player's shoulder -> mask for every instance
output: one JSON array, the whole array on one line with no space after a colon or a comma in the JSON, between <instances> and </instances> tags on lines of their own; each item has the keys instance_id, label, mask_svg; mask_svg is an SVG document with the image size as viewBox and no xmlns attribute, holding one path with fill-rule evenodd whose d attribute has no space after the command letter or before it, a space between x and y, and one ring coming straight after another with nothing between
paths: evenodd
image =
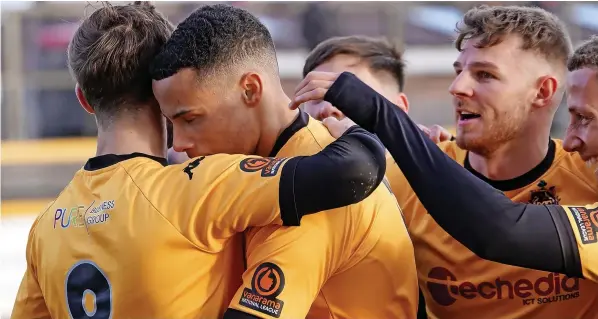
<instances>
[{"instance_id":1,"label":"player's shoulder","mask_svg":"<svg viewBox=\"0 0 598 319\"><path fill-rule=\"evenodd\" d=\"M237 154L217 154L192 158L182 163L163 166L147 163L129 163L126 168L130 177L148 200L154 204L159 201L164 202L172 201L175 195L180 198L185 198L189 196L197 198L201 194L208 193L217 185L216 181L223 180L229 180L230 174L236 172L253 172L261 169L265 170L273 167L277 167L287 158L267 158ZM234 175L240 178L244 175ZM240 182L237 178L233 180Z\"/></svg>"},{"instance_id":2,"label":"player's shoulder","mask_svg":"<svg viewBox=\"0 0 598 319\"><path fill-rule=\"evenodd\" d=\"M323 147L324 147L333 142L335 139L330 133L323 123L310 116L309 115L307 126L304 128L315 141Z\"/></svg>"},{"instance_id":3,"label":"player's shoulder","mask_svg":"<svg viewBox=\"0 0 598 319\"><path fill-rule=\"evenodd\" d=\"M563 141L559 139L552 139L555 147L555 154L553 164L554 166L558 166L566 168L573 170L578 170L578 168L586 167L585 163L577 152L568 152L564 149L563 145Z\"/></svg>"},{"instance_id":4,"label":"player's shoulder","mask_svg":"<svg viewBox=\"0 0 598 319\"><path fill-rule=\"evenodd\" d=\"M60 192L56 198L48 202L43 209L38 212L38 214L32 224L29 233L29 241L33 241L40 236L43 237L45 232L44 229L53 229L63 221L62 214L64 213L65 207L70 207L72 194L76 192L72 189L76 184L82 170L79 170L65 188ZM43 226L47 224L47 228Z\"/></svg>"},{"instance_id":5,"label":"player's shoulder","mask_svg":"<svg viewBox=\"0 0 598 319\"><path fill-rule=\"evenodd\" d=\"M365 199L357 203L341 207L329 209L323 212L306 216L302 220L302 228L304 224L303 220L312 216L323 217L351 221L350 223L362 222L369 223L378 213L387 214L400 214L400 209L387 181L384 181Z\"/></svg>"},{"instance_id":6,"label":"player's shoulder","mask_svg":"<svg viewBox=\"0 0 598 319\"><path fill-rule=\"evenodd\" d=\"M593 186L598 188L598 183L592 167L588 167L585 162L577 152L568 152L564 150L562 140L558 139L553 139L555 146L555 157L551 169L558 170L564 170L575 177Z\"/></svg>"},{"instance_id":7,"label":"player's shoulder","mask_svg":"<svg viewBox=\"0 0 598 319\"><path fill-rule=\"evenodd\" d=\"M162 164L154 161L141 159L139 160L130 160L123 162L123 166L131 178L142 183L148 182L152 183L158 180L167 179L192 179L196 176L205 176L211 173L220 173L228 169L234 165L240 163L242 158L252 158L242 155L216 154L214 155L202 156L189 159L179 164L162 165ZM195 175L194 173L200 171L203 173Z\"/></svg>"},{"instance_id":8,"label":"player's shoulder","mask_svg":"<svg viewBox=\"0 0 598 319\"><path fill-rule=\"evenodd\" d=\"M290 227L268 226L284 233L312 234L308 236L300 236L298 240L306 242L312 241L314 237L322 240L326 238L332 243L345 241L343 249L354 252L358 249L363 252L368 250L378 242L377 238L385 234L386 230L390 227L394 236L398 227L404 227L404 219L396 200L385 185L381 183L371 195L362 201L351 205L331 209L314 214L307 215L302 218L301 227ZM351 260L360 260L352 255Z\"/></svg>"},{"instance_id":9,"label":"player's shoulder","mask_svg":"<svg viewBox=\"0 0 598 319\"><path fill-rule=\"evenodd\" d=\"M58 205L56 204L60 202L59 200L61 195L62 195L62 191L61 194L55 199L46 204L45 208L39 212L39 213L32 224L29 234L29 238L32 238L37 232L38 226L42 223L47 219L52 218L51 210L52 212L53 210Z\"/></svg>"},{"instance_id":10,"label":"player's shoulder","mask_svg":"<svg viewBox=\"0 0 598 319\"><path fill-rule=\"evenodd\" d=\"M456 141L452 140L450 141L446 141L438 143L437 146L446 154L454 160L461 164L463 164L464 161L467 153L467 151L463 149L458 146Z\"/></svg>"},{"instance_id":11,"label":"player's shoulder","mask_svg":"<svg viewBox=\"0 0 598 319\"><path fill-rule=\"evenodd\" d=\"M391 190L394 194L397 200L402 207L407 198L411 196L415 196L408 181L404 175L402 171L394 159L387 150L386 157L386 171L385 176L390 186L389 186Z\"/></svg>"},{"instance_id":12,"label":"player's shoulder","mask_svg":"<svg viewBox=\"0 0 598 319\"><path fill-rule=\"evenodd\" d=\"M375 246L381 244L380 238L385 238L385 243L381 245L395 249L402 249L404 243L404 239L409 238L407 231L405 217L395 197L391 192L388 186L382 183L377 188L369 197L360 202L347 207L348 219L344 225L352 225L344 232L350 232L355 240L352 242L355 246L353 251L355 255L350 258L353 261L358 261ZM393 241L388 239L393 237Z\"/></svg>"},{"instance_id":13,"label":"player's shoulder","mask_svg":"<svg viewBox=\"0 0 598 319\"><path fill-rule=\"evenodd\" d=\"M388 182L384 181L374 190L370 196L360 202L353 204L341 209L346 209L349 213L346 218L347 218L358 224L365 224L372 223L377 219L379 215L394 215L402 218L402 213L396 198L395 197Z\"/></svg>"}]
</instances>

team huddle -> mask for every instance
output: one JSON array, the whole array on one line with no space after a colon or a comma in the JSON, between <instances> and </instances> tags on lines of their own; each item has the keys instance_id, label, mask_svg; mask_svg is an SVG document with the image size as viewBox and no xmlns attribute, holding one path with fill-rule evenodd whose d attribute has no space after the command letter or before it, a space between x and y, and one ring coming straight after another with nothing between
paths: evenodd
<instances>
[{"instance_id":1,"label":"team huddle","mask_svg":"<svg viewBox=\"0 0 598 319\"><path fill-rule=\"evenodd\" d=\"M598 307L598 138L598 38L592 38L574 51L567 29L555 15L538 8L511 6L481 6L468 11L457 27L455 77L448 91L452 95L457 132L454 137L439 127L428 128L416 125L407 114L411 106L405 93L405 68L399 50L387 40L360 36L338 37L324 41L310 52L303 69L303 78L291 100L282 89L274 43L268 29L246 10L225 5L207 5L196 10L176 28L149 3L100 7L82 22L68 46L68 66L77 84L75 92L82 107L95 116L98 127L98 151L33 223L26 248L27 268L14 305L12 318L228 318L361 318L597 318ZM564 141L550 138L551 123L566 92L571 122Z\"/></svg>"}]
</instances>

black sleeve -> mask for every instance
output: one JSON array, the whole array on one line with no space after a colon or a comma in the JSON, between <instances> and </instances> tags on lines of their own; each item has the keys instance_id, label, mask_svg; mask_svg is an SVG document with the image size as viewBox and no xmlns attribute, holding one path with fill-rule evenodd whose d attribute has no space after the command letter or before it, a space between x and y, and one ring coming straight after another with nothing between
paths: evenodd
<instances>
[{"instance_id":1,"label":"black sleeve","mask_svg":"<svg viewBox=\"0 0 598 319\"><path fill-rule=\"evenodd\" d=\"M502 193L474 176L445 154L429 139L419 129L402 110L349 73L343 73L326 94L325 98L358 124L377 135L396 161L416 194L428 212L445 231L482 258L506 264L546 271L564 273L570 276L582 276L576 240L562 206L543 206L513 202Z\"/></svg>"},{"instance_id":2,"label":"black sleeve","mask_svg":"<svg viewBox=\"0 0 598 319\"><path fill-rule=\"evenodd\" d=\"M248 313L242 312L238 310L229 308L224 314L223 319L260 319L260 318Z\"/></svg>"},{"instance_id":3,"label":"black sleeve","mask_svg":"<svg viewBox=\"0 0 598 319\"><path fill-rule=\"evenodd\" d=\"M281 214L284 225L291 226L298 226L302 216L324 210L350 205L361 201L369 196L383 180L386 168L385 149L375 136L358 126L354 126L338 139L313 156L291 158L282 169L279 191Z\"/></svg>"}]
</instances>

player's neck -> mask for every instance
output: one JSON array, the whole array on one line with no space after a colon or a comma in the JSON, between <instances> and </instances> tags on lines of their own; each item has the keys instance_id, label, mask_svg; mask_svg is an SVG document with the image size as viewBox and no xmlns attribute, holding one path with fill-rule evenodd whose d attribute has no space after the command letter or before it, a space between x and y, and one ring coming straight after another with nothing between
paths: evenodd
<instances>
[{"instance_id":1,"label":"player's neck","mask_svg":"<svg viewBox=\"0 0 598 319\"><path fill-rule=\"evenodd\" d=\"M526 174L542 162L546 156L549 148L548 144L549 134L539 134L530 138L521 138L512 140L502 145L492 153L483 156L469 151L469 163L473 169L487 178L493 180L510 180Z\"/></svg>"},{"instance_id":2,"label":"player's neck","mask_svg":"<svg viewBox=\"0 0 598 319\"><path fill-rule=\"evenodd\" d=\"M263 121L261 125L262 129L262 133L256 150L256 155L267 157L272 151L278 138L285 129L292 124L299 114L299 110L291 110L287 107L291 100L283 93L273 100L273 105L276 106L272 108L273 112L269 112L262 115Z\"/></svg>"},{"instance_id":3,"label":"player's neck","mask_svg":"<svg viewBox=\"0 0 598 319\"><path fill-rule=\"evenodd\" d=\"M105 129L98 127L98 135L96 156L111 154L124 155L122 154L141 153L158 157L166 157L166 132L159 122L157 124L155 119L150 120L149 117L134 117L134 121L125 121L115 122Z\"/></svg>"}]
</instances>

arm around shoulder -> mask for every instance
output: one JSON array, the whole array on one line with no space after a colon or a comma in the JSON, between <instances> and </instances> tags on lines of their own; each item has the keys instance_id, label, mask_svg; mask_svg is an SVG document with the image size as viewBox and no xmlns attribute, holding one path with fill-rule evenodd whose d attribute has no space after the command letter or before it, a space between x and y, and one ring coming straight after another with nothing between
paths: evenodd
<instances>
[{"instance_id":1,"label":"arm around shoulder","mask_svg":"<svg viewBox=\"0 0 598 319\"><path fill-rule=\"evenodd\" d=\"M385 149L374 136L358 126L353 126L338 139L313 156L298 158L295 171L292 171L290 164L288 171L283 171L283 179L286 172L293 175L293 181L281 185L281 205L294 205L299 216L349 205L359 202L368 197L383 180L386 169Z\"/></svg>"},{"instance_id":2,"label":"arm around shoulder","mask_svg":"<svg viewBox=\"0 0 598 319\"><path fill-rule=\"evenodd\" d=\"M274 223L289 226L298 226L303 215L357 203L371 194L383 179L386 167L383 146L368 132L358 127L354 127L314 156L283 158L266 158L254 156L221 154L195 158L178 165L156 168L155 172L137 172L141 190L155 208L171 222L183 234L197 244L207 245L215 238L225 239L252 226L263 226Z\"/></svg>"}]
</instances>

